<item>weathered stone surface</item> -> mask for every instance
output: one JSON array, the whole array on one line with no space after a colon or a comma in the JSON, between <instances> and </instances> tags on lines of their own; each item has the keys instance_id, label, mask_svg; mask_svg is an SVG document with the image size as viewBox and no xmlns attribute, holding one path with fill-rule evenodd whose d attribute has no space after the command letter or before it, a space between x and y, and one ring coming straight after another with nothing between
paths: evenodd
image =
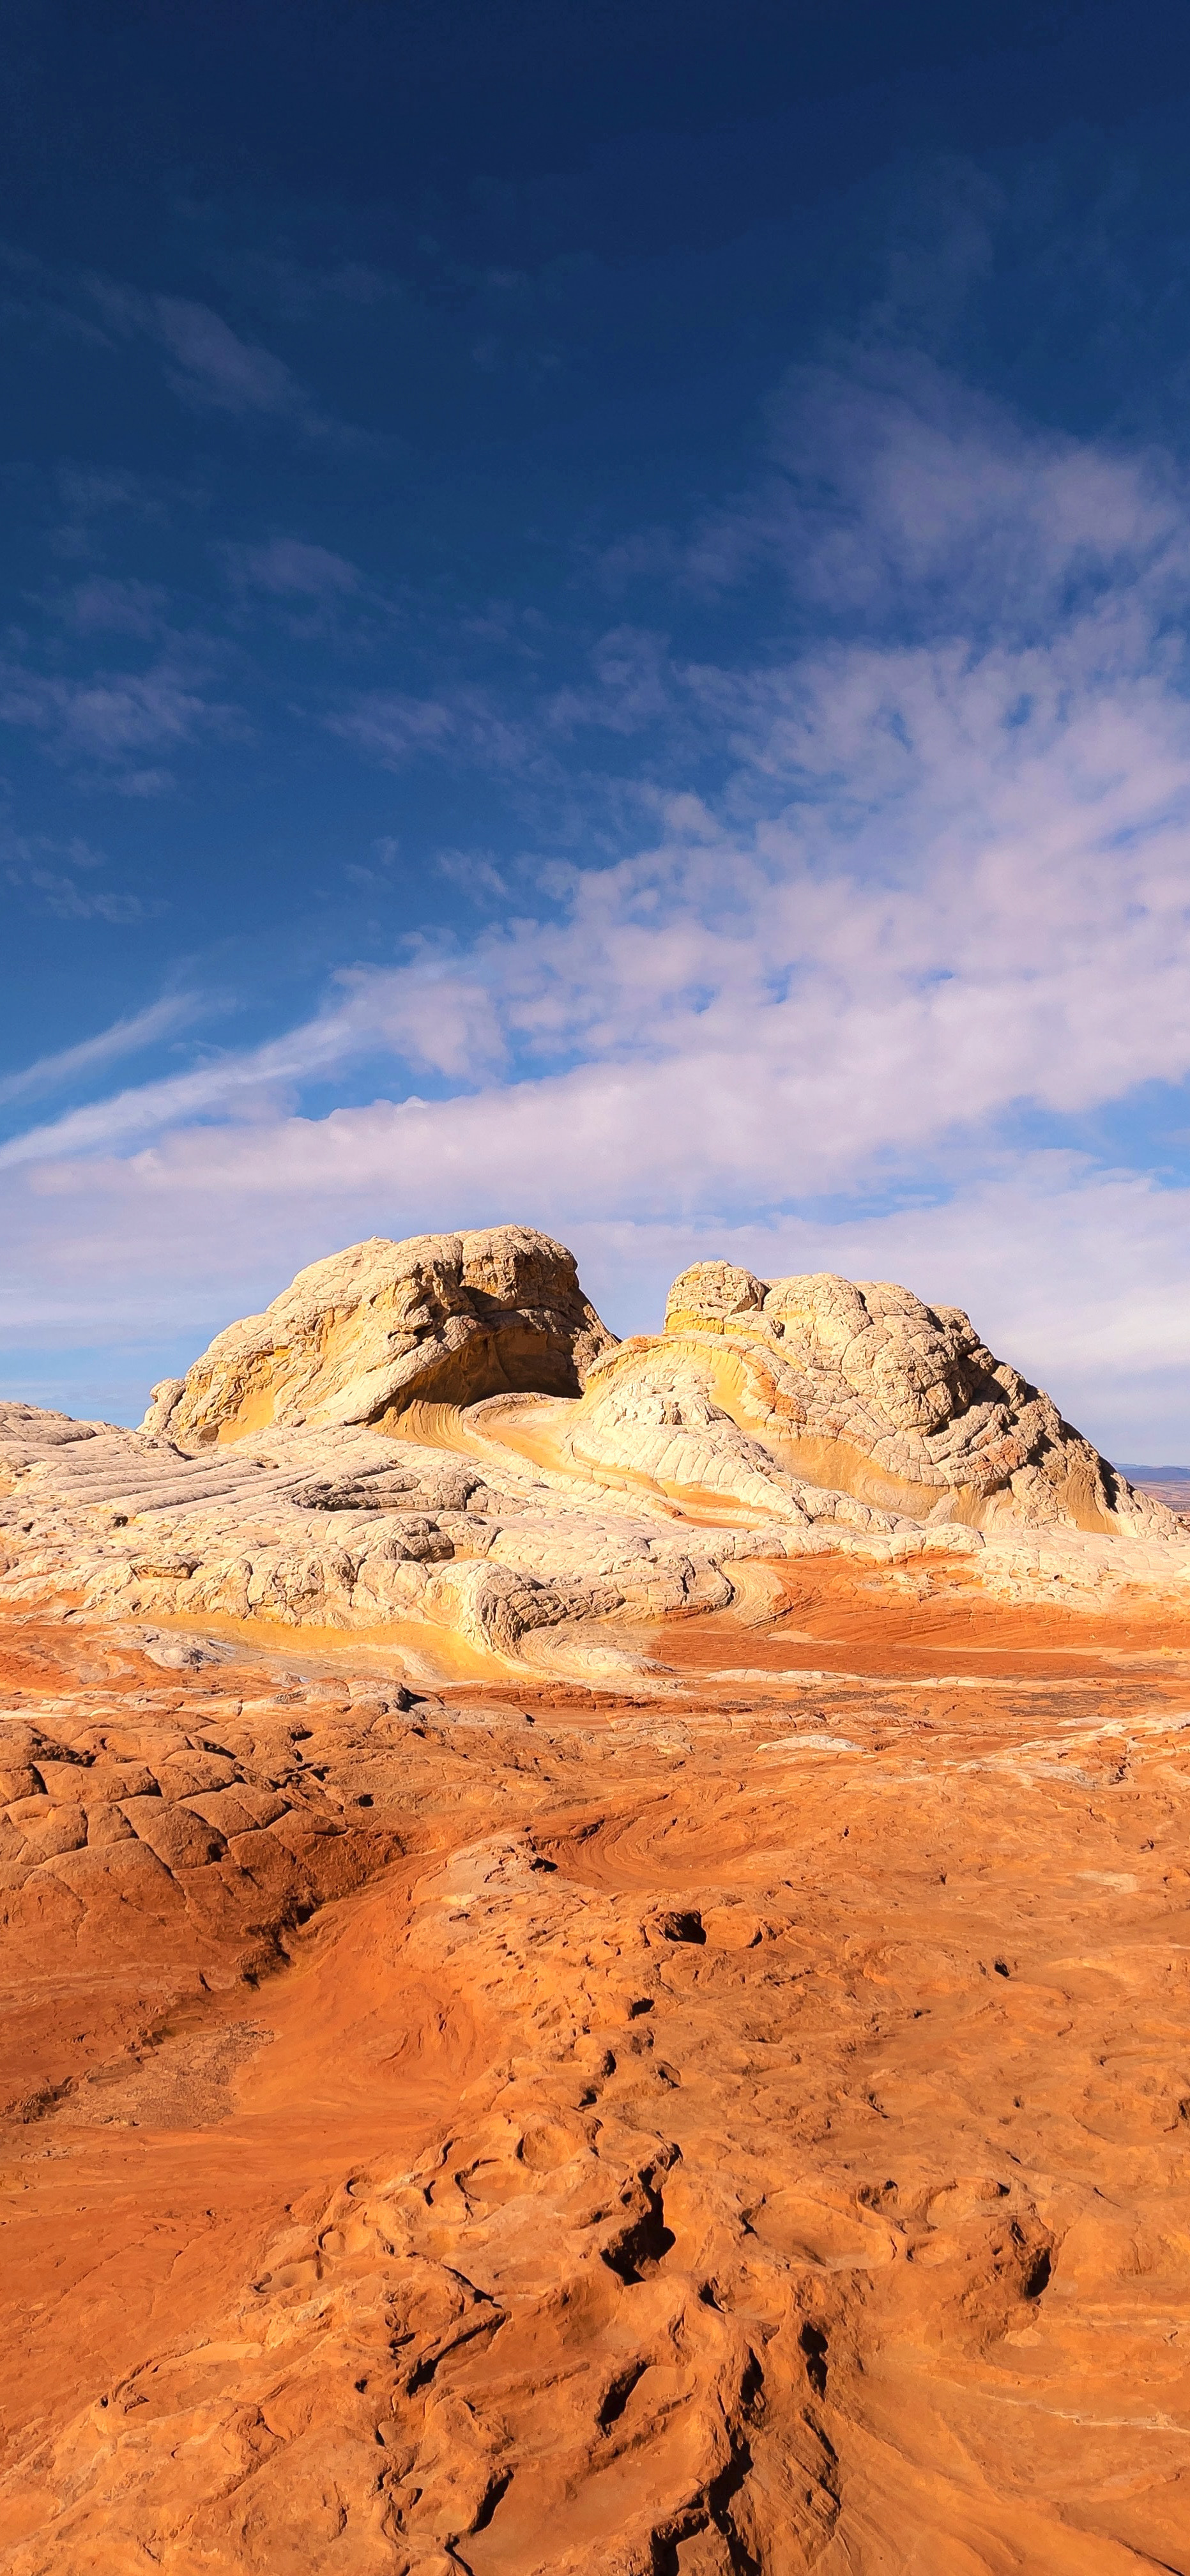
<instances>
[{"instance_id":1,"label":"weathered stone surface","mask_svg":"<svg viewBox=\"0 0 1190 2576\"><path fill-rule=\"evenodd\" d=\"M896 1515L798 1478L783 1469L764 1442L741 1429L728 1410L715 1402L697 1362L678 1361L665 1343L648 1341L621 1346L626 1355L618 1368L596 1363L583 1401L576 1406L559 1443L564 1454L597 1479L653 1488L690 1508L728 1519L761 1513L805 1529L820 1520L875 1532L895 1529Z\"/></svg>"},{"instance_id":2,"label":"weathered stone surface","mask_svg":"<svg viewBox=\"0 0 1190 2576\"><path fill-rule=\"evenodd\" d=\"M667 1302L665 1332L676 1360L696 1369L740 1426L758 1436L793 1473L915 1517L965 1521L979 1526L1064 1524L1088 1531L1164 1529L1150 1497L1138 1495L1060 1415L1052 1400L988 1350L961 1309L928 1306L906 1288L887 1282L855 1282L827 1273L764 1281L722 1262L699 1263L676 1279ZM630 1377L639 1364L630 1343L603 1370Z\"/></svg>"},{"instance_id":3,"label":"weathered stone surface","mask_svg":"<svg viewBox=\"0 0 1190 2576\"><path fill-rule=\"evenodd\" d=\"M842 1280L764 1283L713 1264L679 1282L666 1335L612 1347L557 1246L510 1229L344 1254L219 1341L138 1432L0 1405L0 2125L7 2373L0 2433L0 2563L8 2576L608 2576L1114 2575L1186 2567L1187 2409L1186 1727L1190 1671L1190 1531L1130 1492L959 1317Z\"/></svg>"},{"instance_id":4,"label":"weathered stone surface","mask_svg":"<svg viewBox=\"0 0 1190 2576\"><path fill-rule=\"evenodd\" d=\"M614 1340L580 1290L572 1254L530 1228L508 1225L482 1231L418 1237L397 1243L376 1237L306 1268L263 1314L229 1326L181 1380L159 1386L143 1426L186 1446L228 1443L267 1426L390 1424L416 1400L464 1404L510 1388L577 1394L590 1362Z\"/></svg>"},{"instance_id":5,"label":"weathered stone surface","mask_svg":"<svg viewBox=\"0 0 1190 2576\"><path fill-rule=\"evenodd\" d=\"M489 1233L360 1246L303 1274L265 1316L231 1328L156 1404L140 1433L0 1405L0 1599L41 1600L51 1591L113 1616L366 1631L396 1638L413 1677L520 1662L606 1677L645 1665L638 1636L653 1623L757 1601L757 1568L811 1555L851 1556L886 1568L933 1556L965 1565L971 1584L1017 1599L1049 1598L1055 1582L1084 1607L1134 1586L1180 1599L1190 1583L1190 1532L1161 1505L1136 1495L1015 1371L990 1356L963 1315L929 1310L907 1291L824 1278L767 1283L709 1264L675 1284L665 1335L614 1344L581 1292L569 1253L522 1228Z\"/></svg>"},{"instance_id":6,"label":"weathered stone surface","mask_svg":"<svg viewBox=\"0 0 1190 2576\"><path fill-rule=\"evenodd\" d=\"M0 2072L6 2368L0 2435L0 2556L6 2576L404 2576L984 2576L1132 2576L1186 2565L1188 2154L1184 2028L1187 1623L1169 1660L1125 1672L1116 1627L1095 1670L1043 1609L1014 1624L1046 1678L1009 1663L994 1688L935 1687L965 1618L928 1642L928 1568L884 1580L806 1559L797 1614L827 1641L849 1614L884 1661L877 1682L773 1672L729 1688L708 1668L671 1704L529 1686L511 1707L475 1690L423 1697L376 1685L358 1641L263 1662L255 1647L177 1671L96 1623L0 1614L0 1757L86 1813L208 1818L221 1801L275 1817L186 1863L127 1838L50 1853L24 1846L0 1896ZM984 1604L983 1643L1012 1638L1013 1615Z\"/></svg>"},{"instance_id":7,"label":"weathered stone surface","mask_svg":"<svg viewBox=\"0 0 1190 2576\"><path fill-rule=\"evenodd\" d=\"M280 1429L187 1455L160 1436L98 1427L84 1443L49 1442L44 1459L34 1457L35 1428L21 1418L13 1490L0 1504L1 1597L38 1601L51 1589L119 1617L250 1618L273 1624L397 1632L416 1672L419 1639L431 1661L464 1649L486 1657L550 1659L564 1646L620 1669L626 1654L602 1634L607 1621L639 1622L732 1599L731 1567L754 1558L855 1548L884 1561L981 1545L974 1533L926 1531L838 1496L806 1493L774 1466L766 1477L753 1469L750 1444L724 1419L722 1458L712 1442L707 1474L721 1473L720 1498L688 1510L642 1468L601 1483L563 1453L552 1467L527 1459L500 1437L501 1405L488 1402L469 1415L438 1408L432 1428L453 1430L462 1447L448 1450L366 1429ZM524 1397L507 1414L513 1428L537 1411ZM545 1414L567 1418L581 1407L544 1403ZM713 1415L695 1384L690 1404ZM8 1444L0 1407L0 1465Z\"/></svg>"}]
</instances>

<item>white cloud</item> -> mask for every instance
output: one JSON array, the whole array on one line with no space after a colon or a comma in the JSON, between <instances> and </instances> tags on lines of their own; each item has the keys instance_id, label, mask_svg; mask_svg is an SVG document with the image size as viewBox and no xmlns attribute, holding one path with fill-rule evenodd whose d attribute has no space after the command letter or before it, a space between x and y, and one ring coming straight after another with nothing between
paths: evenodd
<instances>
[{"instance_id":1,"label":"white cloud","mask_svg":"<svg viewBox=\"0 0 1190 2576\"><path fill-rule=\"evenodd\" d=\"M370 755L394 767L421 749L524 770L580 712L626 732L671 704L731 765L717 800L681 788L665 803L655 844L616 864L543 871L537 918L499 918L457 951L412 947L404 966L340 976L320 1014L285 1036L75 1110L0 1150L11 1205L10 1334L26 1331L51 1268L62 1321L124 1296L137 1325L186 1310L205 1326L278 1287L295 1264L356 1235L524 1217L574 1240L626 1324L683 1260L722 1247L766 1270L819 1266L908 1278L928 1296L969 1305L989 1337L1123 1452L1144 1454L1146 1420L1190 1445L1184 1286L1190 1196L1137 1163L1108 1170L1086 1152L1082 1121L1190 1077L1190 717L1170 612L1184 588L1190 519L1171 470L1027 432L922 370L879 381L871 370L802 386L781 430L796 471L752 512L796 558L815 615L829 596L842 612L828 639L746 670L680 664L652 639L622 629L596 655L591 704L543 702L536 731L479 692L424 700L374 691L332 719ZM387 1098L303 1117L302 1085L375 1063ZM1023 1113L1065 1143L1013 1155L1007 1141ZM452 1097L400 1098L428 1070Z\"/></svg>"},{"instance_id":2,"label":"white cloud","mask_svg":"<svg viewBox=\"0 0 1190 2576\"><path fill-rule=\"evenodd\" d=\"M1120 581L1187 577L1186 477L1165 453L1116 450L1018 420L1005 406L968 388L919 353L877 347L792 373L770 408L771 475L744 502L708 514L691 538L684 565L689 579L715 589L732 583L757 556L781 561L802 598L838 618L913 614L946 631L978 621L1017 636L1063 619L1078 596Z\"/></svg>"},{"instance_id":3,"label":"white cloud","mask_svg":"<svg viewBox=\"0 0 1190 2576\"><path fill-rule=\"evenodd\" d=\"M268 1132L278 1104L299 1087L380 1052L420 1070L465 1077L501 1056L502 1044L490 995L480 982L441 972L432 954L390 974L345 969L336 979L337 995L320 1014L281 1037L247 1050L221 1052L192 1069L136 1086L67 1112L52 1123L25 1131L0 1147L0 1170L51 1163L73 1155L99 1153L204 1119L250 1115L256 1132ZM12 1081L32 1087L35 1067ZM198 1140L223 1131L202 1127Z\"/></svg>"}]
</instances>

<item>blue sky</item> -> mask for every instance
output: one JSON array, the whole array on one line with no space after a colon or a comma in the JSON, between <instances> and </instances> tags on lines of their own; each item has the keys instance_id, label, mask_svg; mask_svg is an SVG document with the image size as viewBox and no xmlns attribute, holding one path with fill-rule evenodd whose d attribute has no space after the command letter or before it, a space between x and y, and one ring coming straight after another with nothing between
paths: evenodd
<instances>
[{"instance_id":1,"label":"blue sky","mask_svg":"<svg viewBox=\"0 0 1190 2576\"><path fill-rule=\"evenodd\" d=\"M0 486L8 574L0 655L0 892L7 926L0 1050L0 1379L7 1394L135 1420L151 1385L312 1259L355 1238L519 1218L563 1236L613 1326L655 1325L672 1274L719 1251L759 1269L893 1277L956 1304L1119 1458L1189 1456L1190 731L1184 627L1190 574L1190 30L1183 7L640 7L56 6L10 11L0 278L5 377Z\"/></svg>"}]
</instances>

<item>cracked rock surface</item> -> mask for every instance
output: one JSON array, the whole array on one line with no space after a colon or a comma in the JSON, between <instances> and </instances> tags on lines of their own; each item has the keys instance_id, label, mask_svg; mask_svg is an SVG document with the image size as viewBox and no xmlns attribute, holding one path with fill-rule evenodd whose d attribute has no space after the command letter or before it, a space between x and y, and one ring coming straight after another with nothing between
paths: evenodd
<instances>
[{"instance_id":1,"label":"cracked rock surface","mask_svg":"<svg viewBox=\"0 0 1190 2576\"><path fill-rule=\"evenodd\" d=\"M943 1560L995 1596L1096 1602L1137 1588L1181 1599L1190 1580L1190 1532L1164 1505L1137 1493L1013 1369L992 1359L964 1315L927 1308L906 1290L823 1277L767 1284L721 1264L704 1264L675 1283L663 1336L614 1343L580 1289L571 1255L530 1229L508 1228L362 1245L306 1270L263 1316L228 1328L184 1379L160 1387L140 1432L0 1404L0 1600L35 1600L54 1590L106 1615L231 1621L400 1635L426 1674L530 1666L587 1675L647 1668L641 1630L757 1598L750 1568L828 1554L884 1567Z\"/></svg>"},{"instance_id":2,"label":"cracked rock surface","mask_svg":"<svg viewBox=\"0 0 1190 2576\"><path fill-rule=\"evenodd\" d=\"M1136 1492L1061 1416L1052 1399L987 1349L965 1312L929 1306L905 1287L820 1274L765 1281L725 1263L709 1261L682 1273L668 1295L665 1329L671 1351L700 1368L738 1419L805 1475L919 1516L996 1526L1062 1524L1089 1531L1161 1528L1163 1506ZM609 1363L614 1372L635 1366L628 1352Z\"/></svg>"},{"instance_id":3,"label":"cracked rock surface","mask_svg":"<svg viewBox=\"0 0 1190 2576\"><path fill-rule=\"evenodd\" d=\"M228 1326L186 1375L156 1388L146 1427L169 1432L183 1446L225 1441L266 1425L389 1423L415 1401L471 1402L497 1391L525 1388L576 1394L589 1364L613 1339L579 1288L574 1258L565 1248L531 1229L509 1225L483 1231L412 1238L399 1243L377 1238L309 1266L263 1314Z\"/></svg>"},{"instance_id":4,"label":"cracked rock surface","mask_svg":"<svg viewBox=\"0 0 1190 2576\"><path fill-rule=\"evenodd\" d=\"M0 2571L17 2576L691 2576L1190 2576L1190 2057L1186 2046L1190 1925L1190 1530L1132 1488L957 1316L892 1287L822 1278L766 1283L711 1263L676 1283L664 1335L614 1343L559 1245L514 1227L337 1254L157 1393L140 1431L0 1405L0 2261L5 2287L5 2404L0 2413Z\"/></svg>"},{"instance_id":5,"label":"cracked rock surface","mask_svg":"<svg viewBox=\"0 0 1190 2576\"><path fill-rule=\"evenodd\" d=\"M385 2576L739 2576L973 2575L1098 2576L1184 2565L1190 2449L1186 1987L1186 1693L1190 1659L1097 1663L978 1687L786 1674L742 1692L710 1677L670 1705L537 1684L516 1699L382 1687L351 1658L273 1661L24 1612L0 1620L9 1815L21 1842L5 1863L0 2183L8 2372L0 2462L0 2561L8 2576L380 2572ZM890 1596L866 1611L888 1638L915 1630Z\"/></svg>"}]
</instances>

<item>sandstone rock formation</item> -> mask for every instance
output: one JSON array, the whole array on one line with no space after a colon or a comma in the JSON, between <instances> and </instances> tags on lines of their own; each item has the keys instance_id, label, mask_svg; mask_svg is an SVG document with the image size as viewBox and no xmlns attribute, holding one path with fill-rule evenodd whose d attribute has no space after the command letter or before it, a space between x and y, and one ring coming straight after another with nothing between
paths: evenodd
<instances>
[{"instance_id":1,"label":"sandstone rock formation","mask_svg":"<svg viewBox=\"0 0 1190 2576\"><path fill-rule=\"evenodd\" d=\"M666 1664L644 1638L658 1624L760 1599L760 1569L807 1555L854 1556L881 1567L943 1559L984 1592L1048 1598L1055 1583L1086 1605L1138 1585L1178 1594L1190 1581L1190 1533L1161 1504L1137 1495L1012 1369L992 1359L963 1315L927 1309L907 1291L822 1278L766 1284L719 1264L702 1265L675 1284L664 1335L616 1344L580 1290L571 1256L544 1236L508 1226L487 1233L365 1244L305 1271L265 1315L227 1329L184 1379L160 1388L140 1433L1 1406L0 1599L40 1599L52 1588L106 1614L358 1629L401 1638L419 1676L521 1663L607 1676Z\"/></svg>"},{"instance_id":2,"label":"sandstone rock formation","mask_svg":"<svg viewBox=\"0 0 1190 2576\"><path fill-rule=\"evenodd\" d=\"M710 1392L709 1373L685 1355L678 1359L665 1343L641 1339L622 1346L594 1365L582 1401L570 1408L558 1431L558 1453L599 1482L658 1492L681 1504L690 1514L728 1523L760 1514L804 1528L819 1520L873 1532L895 1528L895 1516L849 1495L794 1476L780 1464L771 1446L746 1432Z\"/></svg>"},{"instance_id":3,"label":"sandstone rock formation","mask_svg":"<svg viewBox=\"0 0 1190 2576\"><path fill-rule=\"evenodd\" d=\"M531 1229L508 1225L485 1231L418 1237L396 1243L378 1237L307 1267L263 1314L229 1326L181 1380L158 1386L144 1426L185 1446L231 1441L268 1426L391 1425L417 1399L467 1404L498 1391L524 1388L562 1394L577 1393L592 1361L613 1339L579 1289L574 1258L565 1248Z\"/></svg>"},{"instance_id":4,"label":"sandstone rock formation","mask_svg":"<svg viewBox=\"0 0 1190 2576\"><path fill-rule=\"evenodd\" d=\"M665 1334L615 1345L548 1239L505 1228L337 1255L160 1391L141 1431L0 1404L0 2186L7 2372L0 2431L1 2576L818 2576L1132 2576L1190 2568L1186 1985L1190 1529L1132 1491L959 1316L894 1289L825 1278L767 1283L709 1264L675 1284Z\"/></svg>"},{"instance_id":5,"label":"sandstone rock formation","mask_svg":"<svg viewBox=\"0 0 1190 2576\"><path fill-rule=\"evenodd\" d=\"M792 1473L909 1515L988 1526L1061 1522L1090 1532L1159 1525L1149 1498L1139 1496L1061 1416L1051 1400L988 1350L961 1309L930 1306L892 1282L853 1282L828 1273L764 1281L722 1262L695 1265L676 1280L667 1300L665 1333L674 1358L696 1368L739 1425L758 1436ZM604 1362L603 1377L634 1372L639 1345L631 1343Z\"/></svg>"},{"instance_id":6,"label":"sandstone rock formation","mask_svg":"<svg viewBox=\"0 0 1190 2576\"><path fill-rule=\"evenodd\" d=\"M9 1839L0 1888L0 2119L6 2366L0 2433L0 2562L7 2576L460 2576L1132 2576L1184 2569L1190 2449L1186 2069L1179 2051L1186 1909L1188 1623L1128 1670L1113 1639L1062 1666L1062 1627L1030 1613L1046 1678L946 1687L927 1649L917 1683L886 1668L922 1613L868 1570L854 1600L885 1663L874 1683L776 1672L742 1687L707 1673L672 1703L534 1688L499 1702L474 1688L417 1696L380 1682L350 1637L335 1660L146 1643L91 1622L0 1614ZM799 1615L815 1621L811 1559Z\"/></svg>"},{"instance_id":7,"label":"sandstone rock formation","mask_svg":"<svg viewBox=\"0 0 1190 2576\"><path fill-rule=\"evenodd\" d=\"M447 1448L367 1430L278 1430L186 1456L161 1437L86 1425L68 1442L52 1419L43 1454L25 1408L0 1409L0 1465L10 1460L14 1489L0 1504L0 1598L40 1601L51 1588L107 1613L370 1629L432 1659L417 1670L459 1669L459 1656L554 1662L560 1652L582 1670L618 1670L639 1659L615 1628L728 1605L734 1594L729 1567L818 1547L833 1553L855 1547L887 1560L979 1544L966 1530L944 1537L836 1497L819 1496L817 1521L774 1468L764 1509L739 1512L728 1500L709 1524L643 1479L611 1494L567 1465L539 1466L495 1434L490 1405L476 1412L432 1423L458 1443Z\"/></svg>"}]
</instances>

